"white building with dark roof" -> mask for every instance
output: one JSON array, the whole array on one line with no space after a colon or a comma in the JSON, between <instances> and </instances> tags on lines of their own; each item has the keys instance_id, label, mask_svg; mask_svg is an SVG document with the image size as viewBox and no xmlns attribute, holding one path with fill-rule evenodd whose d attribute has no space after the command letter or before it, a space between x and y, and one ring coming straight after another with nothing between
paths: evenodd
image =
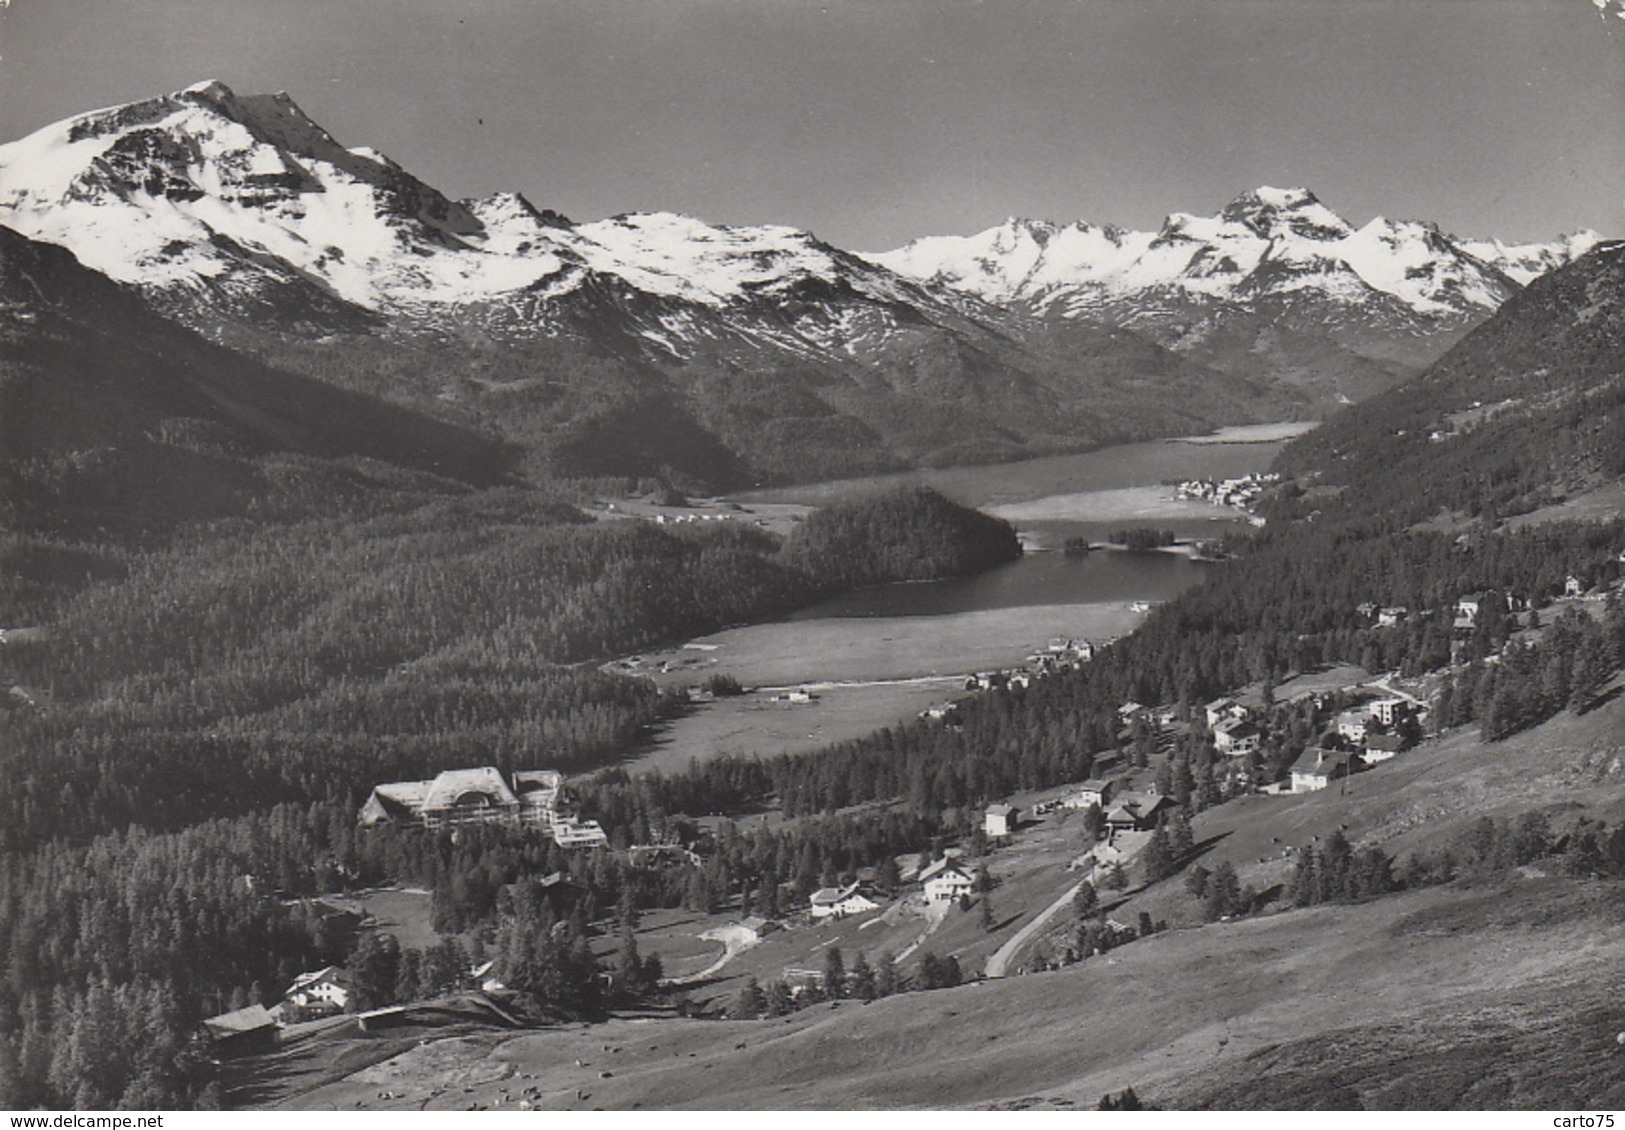
<instances>
[{"instance_id":1,"label":"white building with dark roof","mask_svg":"<svg viewBox=\"0 0 1625 1130\"><path fill-rule=\"evenodd\" d=\"M369 827L380 823L415 824L433 831L466 825L503 824L551 830L560 818L559 808L563 777L555 770L531 770L515 772L511 786L493 766L443 771L431 780L388 783L376 786L358 815L361 824Z\"/></svg>"},{"instance_id":2,"label":"white building with dark roof","mask_svg":"<svg viewBox=\"0 0 1625 1130\"><path fill-rule=\"evenodd\" d=\"M1005 838L1012 835L1017 822L1019 810L1013 806L1001 803L988 806L984 819L984 830L986 835L992 838Z\"/></svg>"},{"instance_id":3,"label":"white building with dark roof","mask_svg":"<svg viewBox=\"0 0 1625 1130\"><path fill-rule=\"evenodd\" d=\"M844 917L877 909L879 905L861 893L859 883L855 882L845 887L823 888L814 892L810 899L811 916L815 920Z\"/></svg>"}]
</instances>

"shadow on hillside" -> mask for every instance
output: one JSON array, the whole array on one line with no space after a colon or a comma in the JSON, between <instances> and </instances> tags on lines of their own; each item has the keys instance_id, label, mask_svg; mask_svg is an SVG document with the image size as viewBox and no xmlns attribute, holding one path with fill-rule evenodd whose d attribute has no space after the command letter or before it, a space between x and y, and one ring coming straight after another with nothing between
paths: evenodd
<instances>
[{"instance_id":1,"label":"shadow on hillside","mask_svg":"<svg viewBox=\"0 0 1625 1130\"><path fill-rule=\"evenodd\" d=\"M1619 698L1625 691L1625 686L1617 685L1607 691L1593 698L1576 711L1577 716L1583 716L1608 704Z\"/></svg>"}]
</instances>

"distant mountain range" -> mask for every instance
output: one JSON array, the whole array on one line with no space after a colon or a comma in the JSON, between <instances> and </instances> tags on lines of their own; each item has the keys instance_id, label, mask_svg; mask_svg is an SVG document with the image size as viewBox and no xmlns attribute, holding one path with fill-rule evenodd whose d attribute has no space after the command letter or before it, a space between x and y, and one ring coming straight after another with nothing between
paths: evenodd
<instances>
[{"instance_id":1,"label":"distant mountain range","mask_svg":"<svg viewBox=\"0 0 1625 1130\"><path fill-rule=\"evenodd\" d=\"M1588 251L1601 238L1589 230L1547 243L1509 245L1498 241L1454 239L1428 223L1377 218L1356 229L1304 189L1263 188L1243 194L1211 218L1175 212L1156 232L1014 219L974 236L928 238L871 258L909 277L1034 317L1062 318L1132 330L1221 371L1267 375L1303 389L1314 399L1357 400L1430 359L1534 278Z\"/></svg>"},{"instance_id":2,"label":"distant mountain range","mask_svg":"<svg viewBox=\"0 0 1625 1130\"><path fill-rule=\"evenodd\" d=\"M167 96L77 116L0 148L0 223L34 240L65 246L86 266L138 290L155 309L215 340L280 366L506 434L552 469L579 474L655 474L710 485L868 471L914 464L990 461L1261 419L1311 415L1342 398L1358 398L1409 375L1537 274L1585 250L1593 235L1527 247L1453 240L1424 224L1375 221L1356 231L1304 192L1264 189L1244 195L1211 220L1176 214L1156 234L1014 221L981 236L922 240L894 252L861 257L787 227L723 227L664 212L577 223L513 194L454 201L372 149L343 147L283 94L240 96L213 81Z\"/></svg>"}]
</instances>

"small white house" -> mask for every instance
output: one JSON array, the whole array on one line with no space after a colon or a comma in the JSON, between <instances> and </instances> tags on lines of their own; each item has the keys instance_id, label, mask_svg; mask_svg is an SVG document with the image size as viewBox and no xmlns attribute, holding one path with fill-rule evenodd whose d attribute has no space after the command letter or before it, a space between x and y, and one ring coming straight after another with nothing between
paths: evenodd
<instances>
[{"instance_id":1,"label":"small white house","mask_svg":"<svg viewBox=\"0 0 1625 1130\"><path fill-rule=\"evenodd\" d=\"M986 811L984 819L984 831L989 838L1006 838L1012 835L1016 824L1019 810L1013 806L1000 803L990 805Z\"/></svg>"},{"instance_id":2,"label":"small white house","mask_svg":"<svg viewBox=\"0 0 1625 1130\"><path fill-rule=\"evenodd\" d=\"M837 918L878 909L878 904L861 894L857 882L843 888L831 887L815 891L811 897L811 915L814 920Z\"/></svg>"},{"instance_id":3,"label":"small white house","mask_svg":"<svg viewBox=\"0 0 1625 1130\"><path fill-rule=\"evenodd\" d=\"M1116 790L1118 782L1116 780L1092 778L1081 783L1076 790L1067 796L1062 803L1065 808L1082 810L1094 806L1105 807Z\"/></svg>"},{"instance_id":4,"label":"small white house","mask_svg":"<svg viewBox=\"0 0 1625 1130\"><path fill-rule=\"evenodd\" d=\"M1227 717L1213 729L1213 744L1217 752L1226 757L1243 757L1258 750L1261 742L1261 734L1257 726L1244 719Z\"/></svg>"},{"instance_id":5,"label":"small white house","mask_svg":"<svg viewBox=\"0 0 1625 1130\"><path fill-rule=\"evenodd\" d=\"M341 1012L346 1008L349 998L349 977L345 970L336 966L329 966L317 971L303 973L298 976L285 994L283 1003L303 1010Z\"/></svg>"},{"instance_id":6,"label":"small white house","mask_svg":"<svg viewBox=\"0 0 1625 1130\"><path fill-rule=\"evenodd\" d=\"M1346 777L1352 772L1357 762L1357 757L1353 754L1310 747L1293 766L1291 774L1292 792L1301 793L1325 789L1335 780Z\"/></svg>"},{"instance_id":7,"label":"small white house","mask_svg":"<svg viewBox=\"0 0 1625 1130\"><path fill-rule=\"evenodd\" d=\"M1357 709L1342 712L1336 717L1336 733L1351 743L1362 743L1365 739L1371 716L1367 711Z\"/></svg>"},{"instance_id":8,"label":"small white house","mask_svg":"<svg viewBox=\"0 0 1625 1130\"><path fill-rule=\"evenodd\" d=\"M1247 709L1233 698L1222 697L1207 703L1204 707L1206 724L1210 730L1215 730L1227 720L1245 720L1248 715Z\"/></svg>"},{"instance_id":9,"label":"small white house","mask_svg":"<svg viewBox=\"0 0 1625 1130\"><path fill-rule=\"evenodd\" d=\"M972 893L975 888L975 877L956 860L944 859L923 871L925 894L928 902L953 902Z\"/></svg>"}]
</instances>

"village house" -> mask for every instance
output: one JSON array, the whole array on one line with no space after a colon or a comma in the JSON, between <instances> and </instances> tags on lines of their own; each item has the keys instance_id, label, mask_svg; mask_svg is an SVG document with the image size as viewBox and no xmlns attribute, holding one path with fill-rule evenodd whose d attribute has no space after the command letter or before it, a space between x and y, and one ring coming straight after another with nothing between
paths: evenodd
<instances>
[{"instance_id":1,"label":"village house","mask_svg":"<svg viewBox=\"0 0 1625 1130\"><path fill-rule=\"evenodd\" d=\"M511 787L494 767L443 771L431 780L388 783L376 786L359 813L359 823L369 827L385 822L407 825L416 824L433 831L473 824L502 824L550 829L558 815L562 775L555 770L516 771Z\"/></svg>"},{"instance_id":2,"label":"village house","mask_svg":"<svg viewBox=\"0 0 1625 1130\"><path fill-rule=\"evenodd\" d=\"M336 1013L344 1011L350 999L350 977L342 967L328 966L320 970L299 974L284 995L282 1006L305 1012Z\"/></svg>"},{"instance_id":3,"label":"village house","mask_svg":"<svg viewBox=\"0 0 1625 1130\"><path fill-rule=\"evenodd\" d=\"M1376 619L1378 627L1392 627L1404 622L1408 616L1408 608L1404 606L1386 606L1378 610Z\"/></svg>"},{"instance_id":4,"label":"village house","mask_svg":"<svg viewBox=\"0 0 1625 1130\"><path fill-rule=\"evenodd\" d=\"M1360 764L1357 754L1311 747L1303 753L1291 769L1292 793L1303 793L1325 789L1335 780L1349 776Z\"/></svg>"},{"instance_id":5,"label":"village house","mask_svg":"<svg viewBox=\"0 0 1625 1130\"><path fill-rule=\"evenodd\" d=\"M1369 735L1361 758L1364 764L1371 765L1390 760L1405 748L1404 738L1397 732Z\"/></svg>"},{"instance_id":6,"label":"village house","mask_svg":"<svg viewBox=\"0 0 1625 1130\"><path fill-rule=\"evenodd\" d=\"M1564 588L1564 596L1568 598L1580 597L1584 591L1584 586L1580 579L1571 574L1566 577Z\"/></svg>"},{"instance_id":7,"label":"village house","mask_svg":"<svg viewBox=\"0 0 1625 1130\"><path fill-rule=\"evenodd\" d=\"M742 919L738 924L754 938L759 940L780 927L776 921L760 916L749 916Z\"/></svg>"},{"instance_id":8,"label":"village house","mask_svg":"<svg viewBox=\"0 0 1625 1130\"><path fill-rule=\"evenodd\" d=\"M1106 826L1112 833L1148 831L1154 830L1163 814L1179 807L1171 798L1161 794L1125 793L1105 813Z\"/></svg>"},{"instance_id":9,"label":"village house","mask_svg":"<svg viewBox=\"0 0 1625 1130\"><path fill-rule=\"evenodd\" d=\"M216 1057L222 1059L274 1051L278 1044L279 1027L276 1021L262 1005L256 1004L244 1008L221 1014L202 1021L202 1030L209 1040Z\"/></svg>"},{"instance_id":10,"label":"village house","mask_svg":"<svg viewBox=\"0 0 1625 1130\"><path fill-rule=\"evenodd\" d=\"M1013 833L1018 821L1019 809L1007 804L999 803L988 806L984 819L984 831L988 837L996 839L1009 838Z\"/></svg>"},{"instance_id":11,"label":"village house","mask_svg":"<svg viewBox=\"0 0 1625 1130\"><path fill-rule=\"evenodd\" d=\"M1257 726L1243 718L1229 717L1220 722L1213 730L1213 742L1215 750L1223 756L1232 757L1244 757L1259 750L1262 734Z\"/></svg>"},{"instance_id":12,"label":"village house","mask_svg":"<svg viewBox=\"0 0 1625 1130\"><path fill-rule=\"evenodd\" d=\"M859 883L855 882L845 887L822 888L811 895L811 916L815 921L833 918L840 918L877 909L879 905L861 893Z\"/></svg>"},{"instance_id":13,"label":"village house","mask_svg":"<svg viewBox=\"0 0 1625 1130\"><path fill-rule=\"evenodd\" d=\"M1090 778L1079 785L1076 790L1066 797L1062 803L1064 807L1071 809L1086 809L1092 806L1105 807L1118 787L1118 781L1111 779Z\"/></svg>"},{"instance_id":14,"label":"village house","mask_svg":"<svg viewBox=\"0 0 1625 1130\"><path fill-rule=\"evenodd\" d=\"M1203 707L1207 727L1211 730L1217 729L1222 723L1228 720L1244 721L1248 715L1247 708L1232 698L1222 697L1208 703Z\"/></svg>"},{"instance_id":15,"label":"village house","mask_svg":"<svg viewBox=\"0 0 1625 1130\"><path fill-rule=\"evenodd\" d=\"M920 875L927 901L932 903L957 901L973 892L976 884L973 874L956 858L944 857L925 868Z\"/></svg>"},{"instance_id":16,"label":"village house","mask_svg":"<svg viewBox=\"0 0 1625 1130\"><path fill-rule=\"evenodd\" d=\"M1359 744L1364 742L1372 716L1365 709L1352 709L1341 712L1336 718L1335 727L1337 733L1351 743Z\"/></svg>"}]
</instances>

